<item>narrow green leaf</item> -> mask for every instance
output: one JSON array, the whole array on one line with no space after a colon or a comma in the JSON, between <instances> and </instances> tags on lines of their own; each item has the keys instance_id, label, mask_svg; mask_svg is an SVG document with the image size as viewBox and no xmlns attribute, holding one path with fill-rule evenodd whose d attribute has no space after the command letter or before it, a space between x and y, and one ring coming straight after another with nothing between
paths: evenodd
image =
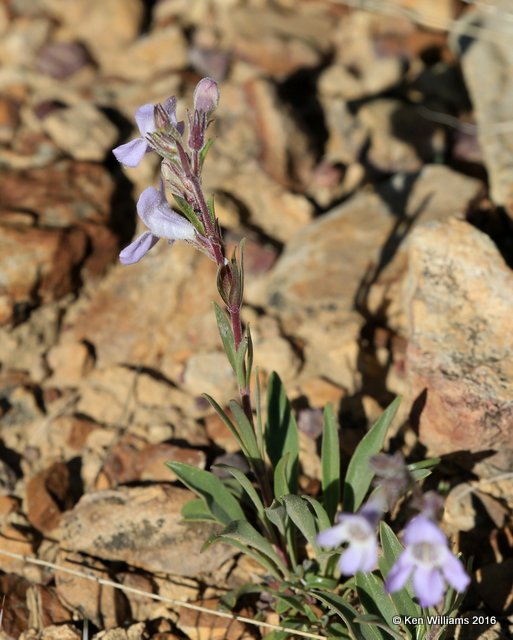
<instances>
[{"instance_id":1,"label":"narrow green leaf","mask_svg":"<svg viewBox=\"0 0 513 640\"><path fill-rule=\"evenodd\" d=\"M246 328L247 344L247 350L246 373L245 386L249 388L250 386L252 369L253 365L253 360L254 354L253 345L249 323Z\"/></svg>"},{"instance_id":2,"label":"narrow green leaf","mask_svg":"<svg viewBox=\"0 0 513 640\"><path fill-rule=\"evenodd\" d=\"M248 343L247 334L245 333L242 337L241 341L235 355L235 373L237 381L239 388L244 388L246 385L246 355L248 348Z\"/></svg>"},{"instance_id":3,"label":"narrow green leaf","mask_svg":"<svg viewBox=\"0 0 513 640\"><path fill-rule=\"evenodd\" d=\"M308 495L304 495L303 499L307 500L312 506L314 510L316 518L317 531L319 532L331 527L332 525L327 513L323 506L314 498Z\"/></svg>"},{"instance_id":4,"label":"narrow green leaf","mask_svg":"<svg viewBox=\"0 0 513 640\"><path fill-rule=\"evenodd\" d=\"M274 474L274 495L277 500L279 500L284 496L290 493L290 488L288 482L289 475L287 472L287 468L289 459L289 455L287 452L278 462L275 467Z\"/></svg>"},{"instance_id":5,"label":"narrow green leaf","mask_svg":"<svg viewBox=\"0 0 513 640\"><path fill-rule=\"evenodd\" d=\"M213 515L204 500L200 498L190 499L182 508L181 513L185 521L200 521L217 522L216 518Z\"/></svg>"},{"instance_id":6,"label":"narrow green leaf","mask_svg":"<svg viewBox=\"0 0 513 640\"><path fill-rule=\"evenodd\" d=\"M261 461L260 453L258 447L253 427L250 422L241 406L236 401L232 400L229 405L237 425L239 434L244 446L244 450L251 461Z\"/></svg>"},{"instance_id":7,"label":"narrow green leaf","mask_svg":"<svg viewBox=\"0 0 513 640\"><path fill-rule=\"evenodd\" d=\"M255 395L256 417L256 437L258 446L262 460L265 455L264 448L264 433L262 417L261 390L259 375L259 370L257 366L255 376Z\"/></svg>"},{"instance_id":8,"label":"narrow green leaf","mask_svg":"<svg viewBox=\"0 0 513 640\"><path fill-rule=\"evenodd\" d=\"M254 549L273 563L284 575L288 573L287 569L269 541L264 538L250 523L245 520L237 520L229 523L222 532L216 535L217 539L228 540L237 542L242 545Z\"/></svg>"},{"instance_id":9,"label":"narrow green leaf","mask_svg":"<svg viewBox=\"0 0 513 640\"><path fill-rule=\"evenodd\" d=\"M195 211L191 205L183 198L177 195L173 195L181 212L187 219L196 229L203 236L205 232L203 225Z\"/></svg>"},{"instance_id":10,"label":"narrow green leaf","mask_svg":"<svg viewBox=\"0 0 513 640\"><path fill-rule=\"evenodd\" d=\"M333 523L340 499L341 480L340 475L340 452L337 420L334 414L332 405L328 403L324 410L324 425L321 452L323 503L330 520Z\"/></svg>"},{"instance_id":11,"label":"narrow green leaf","mask_svg":"<svg viewBox=\"0 0 513 640\"><path fill-rule=\"evenodd\" d=\"M205 550L212 545L219 542L223 542L237 548L244 554L252 558L257 562L271 575L282 580L282 576L274 564L265 555L258 551L247 546L248 545L234 538L220 534L213 534L203 545L201 551Z\"/></svg>"},{"instance_id":12,"label":"narrow green leaf","mask_svg":"<svg viewBox=\"0 0 513 640\"><path fill-rule=\"evenodd\" d=\"M212 223L215 225L216 221L215 206L214 200L214 196L212 195L207 201L207 205Z\"/></svg>"},{"instance_id":13,"label":"narrow green leaf","mask_svg":"<svg viewBox=\"0 0 513 640\"><path fill-rule=\"evenodd\" d=\"M264 506L258 494L253 485L245 474L239 469L229 465L221 464L217 464L215 468L223 469L229 472L241 486L249 497L255 508L257 515L263 522L266 518Z\"/></svg>"},{"instance_id":14,"label":"narrow green leaf","mask_svg":"<svg viewBox=\"0 0 513 640\"><path fill-rule=\"evenodd\" d=\"M213 138L209 138L204 145L199 154L199 164L200 170L201 172L206 157L208 152L210 148L213 144L214 143L214 139Z\"/></svg>"},{"instance_id":15,"label":"narrow green leaf","mask_svg":"<svg viewBox=\"0 0 513 640\"><path fill-rule=\"evenodd\" d=\"M390 640L390 638L394 638L397 640L404 640L404 634L399 633L389 627L379 615L367 614L359 615L355 620L355 622L360 625L360 630L369 634L365 637L371 637L377 640Z\"/></svg>"},{"instance_id":16,"label":"narrow green leaf","mask_svg":"<svg viewBox=\"0 0 513 640\"><path fill-rule=\"evenodd\" d=\"M265 508L265 512L269 520L277 529L282 536L285 536L286 526L286 511L284 506L275 500L271 506Z\"/></svg>"},{"instance_id":17,"label":"narrow green leaf","mask_svg":"<svg viewBox=\"0 0 513 640\"><path fill-rule=\"evenodd\" d=\"M353 622L357 615L357 611L341 597L337 595L324 592L320 592L316 590L310 590L309 594L327 606L332 611L342 619L352 640L359 640L360 636L358 626Z\"/></svg>"},{"instance_id":18,"label":"narrow green leaf","mask_svg":"<svg viewBox=\"0 0 513 640\"><path fill-rule=\"evenodd\" d=\"M401 640L404 636L393 629L399 626L393 623L393 619L397 614L396 608L390 596L386 593L383 580L371 573L366 573L358 572L355 577L357 591L361 605L368 614L375 616L380 623L380 630L377 632L379 637L385 640L390 637L394 637Z\"/></svg>"},{"instance_id":19,"label":"narrow green leaf","mask_svg":"<svg viewBox=\"0 0 513 640\"><path fill-rule=\"evenodd\" d=\"M371 484L374 475L369 464L369 458L379 452L383 445L387 431L396 413L400 403L400 399L398 396L385 410L369 431L358 444L349 464L344 483L344 490L343 507L345 512L356 512L361 505Z\"/></svg>"},{"instance_id":20,"label":"narrow green leaf","mask_svg":"<svg viewBox=\"0 0 513 640\"><path fill-rule=\"evenodd\" d=\"M167 462L167 466L172 469L181 481L191 490L204 499L209 509L218 522L223 524L227 524L234 520L243 520L245 516L238 502L226 488L218 477L209 472L190 465L178 462Z\"/></svg>"},{"instance_id":21,"label":"narrow green leaf","mask_svg":"<svg viewBox=\"0 0 513 640\"><path fill-rule=\"evenodd\" d=\"M234 338L232 328L229 320L226 314L216 302L213 302L215 316L219 332L224 348L225 352L234 372L236 373L236 355Z\"/></svg>"},{"instance_id":22,"label":"narrow green leaf","mask_svg":"<svg viewBox=\"0 0 513 640\"><path fill-rule=\"evenodd\" d=\"M244 444L238 431L230 419L224 411L216 401L208 394L204 393L202 397L205 397L228 428L234 437L242 451L247 455L248 455Z\"/></svg>"},{"instance_id":23,"label":"narrow green leaf","mask_svg":"<svg viewBox=\"0 0 513 640\"><path fill-rule=\"evenodd\" d=\"M299 439L297 424L282 383L278 375L273 372L269 379L268 386L268 417L265 434L267 452L272 465L276 466L286 451L289 457L287 476L289 491L286 493L297 493L298 477Z\"/></svg>"},{"instance_id":24,"label":"narrow green leaf","mask_svg":"<svg viewBox=\"0 0 513 640\"><path fill-rule=\"evenodd\" d=\"M299 496L291 494L283 496L282 501L289 517L313 548L316 554L322 553L316 539L316 532L315 520L305 501Z\"/></svg>"}]
</instances>

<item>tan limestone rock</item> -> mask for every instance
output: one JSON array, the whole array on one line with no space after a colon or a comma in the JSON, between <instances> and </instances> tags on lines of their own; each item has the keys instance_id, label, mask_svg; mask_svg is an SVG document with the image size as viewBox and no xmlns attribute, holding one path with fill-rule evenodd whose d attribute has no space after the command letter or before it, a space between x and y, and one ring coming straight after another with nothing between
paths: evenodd
<instances>
[{"instance_id":1,"label":"tan limestone rock","mask_svg":"<svg viewBox=\"0 0 513 640\"><path fill-rule=\"evenodd\" d=\"M42 125L44 130L59 148L76 160L102 162L115 145L118 135L117 129L103 113L92 104L84 102L77 105L65 107L54 111L44 119Z\"/></svg>"},{"instance_id":2,"label":"tan limestone rock","mask_svg":"<svg viewBox=\"0 0 513 640\"><path fill-rule=\"evenodd\" d=\"M421 441L435 456L463 450L484 458L479 466L483 473L495 469L510 470L513 459L513 374L510 336L513 331L513 276L489 238L464 222L451 220L423 226L413 233L408 244L408 271L404 291L404 302L408 317L408 346L406 356L406 369L411 391L411 399L416 401L415 414L419 427Z\"/></svg>"},{"instance_id":3,"label":"tan limestone rock","mask_svg":"<svg viewBox=\"0 0 513 640\"><path fill-rule=\"evenodd\" d=\"M86 553L107 560L117 560L149 571L194 577L207 574L220 565L234 553L226 547L217 545L200 554L201 546L212 530L211 526L196 523L192 525L182 524L181 507L193 497L189 491L165 485L153 485L147 487L121 488L96 492L83 496L77 505L63 518L61 544L62 549Z\"/></svg>"}]
</instances>

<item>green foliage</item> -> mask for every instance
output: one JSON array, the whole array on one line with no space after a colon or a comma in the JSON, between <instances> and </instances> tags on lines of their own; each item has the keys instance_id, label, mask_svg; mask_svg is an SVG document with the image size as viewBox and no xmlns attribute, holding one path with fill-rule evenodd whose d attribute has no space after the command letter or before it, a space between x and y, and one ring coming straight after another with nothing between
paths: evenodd
<instances>
[{"instance_id":1,"label":"green foliage","mask_svg":"<svg viewBox=\"0 0 513 640\"><path fill-rule=\"evenodd\" d=\"M267 401L268 416L265 433L266 450L272 466L276 467L282 458L287 454L289 459L284 471L286 485L289 493L296 493L298 484L299 462L299 437L297 424L284 388L278 375L274 373L269 377Z\"/></svg>"},{"instance_id":2,"label":"green foliage","mask_svg":"<svg viewBox=\"0 0 513 640\"><path fill-rule=\"evenodd\" d=\"M324 424L321 454L323 503L330 522L333 522L340 500L340 451L338 431L338 426L331 403L325 407L324 414Z\"/></svg>"},{"instance_id":3,"label":"green foliage","mask_svg":"<svg viewBox=\"0 0 513 640\"><path fill-rule=\"evenodd\" d=\"M350 461L344 482L343 507L345 512L354 512L359 509L370 487L374 475L369 466L370 457L377 454L382 448L389 427L396 413L400 403L399 396L391 403L372 427L359 443Z\"/></svg>"}]
</instances>

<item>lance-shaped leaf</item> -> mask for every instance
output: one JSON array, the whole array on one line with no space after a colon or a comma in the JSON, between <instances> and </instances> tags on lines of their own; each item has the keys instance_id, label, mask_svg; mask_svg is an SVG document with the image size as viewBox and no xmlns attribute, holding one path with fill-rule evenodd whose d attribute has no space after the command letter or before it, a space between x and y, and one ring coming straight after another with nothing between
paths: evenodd
<instances>
[{"instance_id":1,"label":"lance-shaped leaf","mask_svg":"<svg viewBox=\"0 0 513 640\"><path fill-rule=\"evenodd\" d=\"M297 424L280 378L275 372L271 374L268 384L268 416L265 434L267 452L272 465L276 466L286 452L289 456L289 462L287 466L287 482L289 490L287 493L296 493L298 481L299 437Z\"/></svg>"},{"instance_id":2,"label":"lance-shaped leaf","mask_svg":"<svg viewBox=\"0 0 513 640\"><path fill-rule=\"evenodd\" d=\"M235 520L243 520L245 516L239 503L227 489L219 478L211 473L190 465L178 462L167 462L167 466L172 469L181 481L191 490L204 499L209 509L218 522L222 524L227 524Z\"/></svg>"},{"instance_id":3,"label":"lance-shaped leaf","mask_svg":"<svg viewBox=\"0 0 513 640\"><path fill-rule=\"evenodd\" d=\"M288 575L288 570L269 541L260 534L250 523L245 520L231 521L222 532L211 537L204 546L205 548L213 542L217 540L221 540L242 545L242 548L249 548L253 549L266 558L275 566L274 574L277 568L284 575Z\"/></svg>"},{"instance_id":4,"label":"lance-shaped leaf","mask_svg":"<svg viewBox=\"0 0 513 640\"><path fill-rule=\"evenodd\" d=\"M400 404L400 399L398 396L385 410L377 421L359 443L350 461L344 483L343 509L347 512L354 512L359 509L370 487L374 475L369 464L370 457L377 454L383 446L386 434Z\"/></svg>"},{"instance_id":5,"label":"lance-shaped leaf","mask_svg":"<svg viewBox=\"0 0 513 640\"><path fill-rule=\"evenodd\" d=\"M404 636L394 629L398 626L393 622L393 618L397 615L396 607L388 594L386 594L383 580L371 573L358 572L355 576L356 587L360 602L366 612L371 615L377 617L377 621L373 620L373 626L379 625L376 631L377 637L386 640L391 636L400 639Z\"/></svg>"},{"instance_id":6,"label":"lance-shaped leaf","mask_svg":"<svg viewBox=\"0 0 513 640\"><path fill-rule=\"evenodd\" d=\"M216 302L213 302L214 311L219 332L224 348L225 352L234 372L236 373L236 357L234 337L230 322L226 314Z\"/></svg>"},{"instance_id":7,"label":"lance-shaped leaf","mask_svg":"<svg viewBox=\"0 0 513 640\"><path fill-rule=\"evenodd\" d=\"M324 425L321 452L322 476L323 503L330 520L333 523L340 499L341 480L340 477L340 453L338 431L338 425L334 414L332 405L328 403L325 408L324 413Z\"/></svg>"},{"instance_id":8,"label":"lance-shaped leaf","mask_svg":"<svg viewBox=\"0 0 513 640\"><path fill-rule=\"evenodd\" d=\"M315 520L305 501L302 497L292 494L283 496L282 501L289 517L313 548L316 554L320 554L321 550L316 540L316 536L317 532L315 524Z\"/></svg>"},{"instance_id":9,"label":"lance-shaped leaf","mask_svg":"<svg viewBox=\"0 0 513 640\"><path fill-rule=\"evenodd\" d=\"M238 428L239 434L244 446L243 452L244 450L251 461L257 461L261 460L260 454L253 428L243 409L236 401L232 400L229 404L231 410Z\"/></svg>"}]
</instances>

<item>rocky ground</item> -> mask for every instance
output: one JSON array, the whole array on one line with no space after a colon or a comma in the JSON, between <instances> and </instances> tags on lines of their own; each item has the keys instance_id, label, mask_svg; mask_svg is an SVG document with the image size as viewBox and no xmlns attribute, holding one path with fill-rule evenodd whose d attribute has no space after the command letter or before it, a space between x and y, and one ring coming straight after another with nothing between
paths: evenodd
<instances>
[{"instance_id":1,"label":"rocky ground","mask_svg":"<svg viewBox=\"0 0 513 640\"><path fill-rule=\"evenodd\" d=\"M207 74L221 82L221 102L214 127L216 139L205 170L206 191L216 193L218 213L229 244L247 236L247 302L244 319L251 322L258 364L264 376L276 369L285 382L298 413L303 449L302 488L315 495L319 486L320 409L329 400L338 408L345 461L363 432L397 393L405 399L389 444L414 460L428 454L444 456L432 483L448 491L444 527L467 557L473 556L473 582L464 609L502 617L499 623L457 629L457 638L506 638L512 625L513 523L513 223L513 10L509 1L391 0L378 3L329 0L4 0L0 1L0 550L29 556L170 599L216 608L224 591L256 577L257 567L220 546L199 555L206 528L180 525L180 509L190 494L176 483L164 461L179 460L204 467L237 454L237 447L200 395L204 390L226 403L235 391L230 370L222 355L210 304L216 297L214 265L187 246L157 247L143 262L128 268L117 265L117 253L135 233L135 199L156 178L157 160L148 155L138 169L121 170L109 150L134 135L133 113L138 106L177 94L186 106L198 79ZM114 640L256 637L257 629L160 602L0 554L0 594L6 594L0 638L80 639L86 626L90 637Z\"/></svg>"}]
</instances>

